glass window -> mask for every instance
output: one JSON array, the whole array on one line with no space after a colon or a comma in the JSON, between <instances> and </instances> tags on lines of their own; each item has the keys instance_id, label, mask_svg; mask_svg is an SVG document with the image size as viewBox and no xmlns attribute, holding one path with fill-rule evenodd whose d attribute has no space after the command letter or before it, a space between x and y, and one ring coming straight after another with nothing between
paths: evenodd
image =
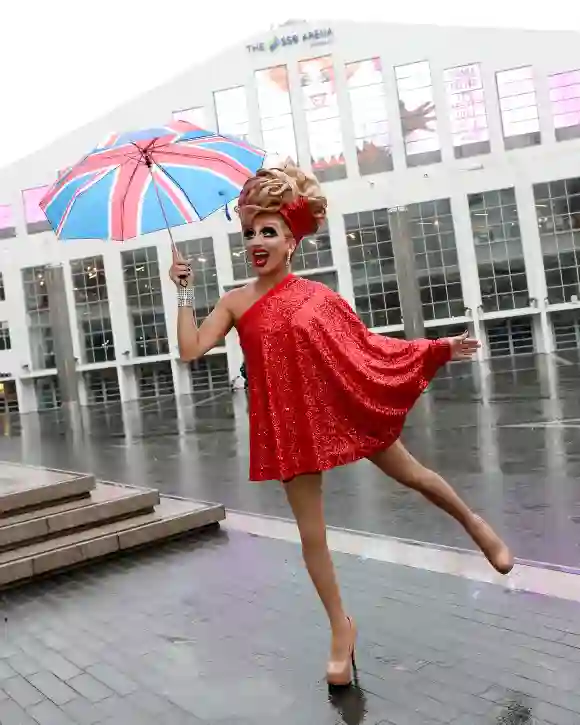
<instances>
[{"instance_id":1,"label":"glass window","mask_svg":"<svg viewBox=\"0 0 580 725\"><path fill-rule=\"evenodd\" d=\"M220 296L213 242L211 237L189 240L177 243L177 248L184 258L191 262L193 273L193 282L195 290L195 314L197 322L201 324L214 308ZM221 341L218 346L222 346L226 343Z\"/></svg>"},{"instance_id":2,"label":"glass window","mask_svg":"<svg viewBox=\"0 0 580 725\"><path fill-rule=\"evenodd\" d=\"M4 283L3 278L3 274L4 273L0 272L0 301L4 301L6 300Z\"/></svg>"},{"instance_id":3,"label":"glass window","mask_svg":"<svg viewBox=\"0 0 580 725\"><path fill-rule=\"evenodd\" d=\"M292 260L292 270L296 272L313 269L333 266L333 258L329 233L326 222L316 235L304 238L298 246Z\"/></svg>"},{"instance_id":4,"label":"glass window","mask_svg":"<svg viewBox=\"0 0 580 725\"><path fill-rule=\"evenodd\" d=\"M224 354L216 354L212 355L208 355L190 364L190 374L192 383L193 395L201 393L205 395L214 393L229 389L230 385L227 356Z\"/></svg>"},{"instance_id":5,"label":"glass window","mask_svg":"<svg viewBox=\"0 0 580 725\"><path fill-rule=\"evenodd\" d=\"M46 376L35 379L34 383L35 387L39 410L49 410L59 408L62 404L60 389L57 377Z\"/></svg>"},{"instance_id":6,"label":"glass window","mask_svg":"<svg viewBox=\"0 0 580 725\"><path fill-rule=\"evenodd\" d=\"M454 150L456 158L461 158L490 152L490 138L481 71L479 64L472 64L444 70L444 80L448 104Z\"/></svg>"},{"instance_id":7,"label":"glass window","mask_svg":"<svg viewBox=\"0 0 580 725\"><path fill-rule=\"evenodd\" d=\"M338 292L338 278L337 273L333 270L329 270L324 272L319 272L312 274L304 275L304 278L312 281L320 283L325 285L335 292Z\"/></svg>"},{"instance_id":8,"label":"glass window","mask_svg":"<svg viewBox=\"0 0 580 725\"><path fill-rule=\"evenodd\" d=\"M44 266L26 268L22 269L22 275L30 343L31 349L31 360L33 369L43 369L54 368L56 364L54 352L54 340L49 318L49 302L45 278L45 270Z\"/></svg>"},{"instance_id":9,"label":"glass window","mask_svg":"<svg viewBox=\"0 0 580 725\"><path fill-rule=\"evenodd\" d=\"M17 397L16 382L9 380L0 381L0 412L7 413L19 412L18 395Z\"/></svg>"},{"instance_id":10,"label":"glass window","mask_svg":"<svg viewBox=\"0 0 580 725\"><path fill-rule=\"evenodd\" d=\"M51 227L39 205L41 200L49 190L50 186L43 186L25 190L22 193L24 208L24 213L27 231L30 234L51 230Z\"/></svg>"},{"instance_id":11,"label":"glass window","mask_svg":"<svg viewBox=\"0 0 580 725\"><path fill-rule=\"evenodd\" d=\"M528 307L530 303L518 214L514 192L512 188L469 195L468 199L477 260L483 308L484 312L490 312Z\"/></svg>"},{"instance_id":12,"label":"glass window","mask_svg":"<svg viewBox=\"0 0 580 725\"><path fill-rule=\"evenodd\" d=\"M580 177L534 185L535 204L543 257L549 304L557 304L568 302L577 302L580 298Z\"/></svg>"},{"instance_id":13,"label":"glass window","mask_svg":"<svg viewBox=\"0 0 580 725\"><path fill-rule=\"evenodd\" d=\"M372 59L346 64L346 72L352 112L359 170L362 175L393 170L385 91L380 58Z\"/></svg>"},{"instance_id":14,"label":"glass window","mask_svg":"<svg viewBox=\"0 0 580 725\"><path fill-rule=\"evenodd\" d=\"M238 137L245 140L249 139L249 118L245 88L242 86L214 92L214 99L219 133Z\"/></svg>"},{"instance_id":15,"label":"glass window","mask_svg":"<svg viewBox=\"0 0 580 725\"><path fill-rule=\"evenodd\" d=\"M369 327L380 327L402 324L402 319L397 279L387 209L380 209L375 211L344 215L344 219L355 298L355 308L362 321Z\"/></svg>"},{"instance_id":16,"label":"glass window","mask_svg":"<svg viewBox=\"0 0 580 725\"><path fill-rule=\"evenodd\" d=\"M232 260L233 276L234 280L244 280L252 278L254 274L251 264L247 257L243 236L241 232L238 232L229 234L230 255Z\"/></svg>"},{"instance_id":17,"label":"glass window","mask_svg":"<svg viewBox=\"0 0 580 725\"><path fill-rule=\"evenodd\" d=\"M81 345L83 363L94 363L115 360L115 351L105 274L102 255L71 261L71 268L73 287Z\"/></svg>"},{"instance_id":18,"label":"glass window","mask_svg":"<svg viewBox=\"0 0 580 725\"><path fill-rule=\"evenodd\" d=\"M88 371L84 373L89 404L100 404L119 401L121 400L120 390L117 371L115 367Z\"/></svg>"},{"instance_id":19,"label":"glass window","mask_svg":"<svg viewBox=\"0 0 580 725\"><path fill-rule=\"evenodd\" d=\"M9 238L16 236L16 231L12 208L9 204L2 204L0 207L0 239Z\"/></svg>"},{"instance_id":20,"label":"glass window","mask_svg":"<svg viewBox=\"0 0 580 725\"><path fill-rule=\"evenodd\" d=\"M8 322L4 321L5 322L0 322L0 351L9 350L11 349L11 342Z\"/></svg>"},{"instance_id":21,"label":"glass window","mask_svg":"<svg viewBox=\"0 0 580 725\"><path fill-rule=\"evenodd\" d=\"M335 76L331 56L300 61L299 66L300 80L307 125L312 167L320 182L345 179L347 174L344 156L344 149Z\"/></svg>"},{"instance_id":22,"label":"glass window","mask_svg":"<svg viewBox=\"0 0 580 725\"><path fill-rule=\"evenodd\" d=\"M530 318L511 318L509 319L488 321L485 326L487 334L490 357L499 357L512 356L520 354L533 354L535 349L534 343L533 326Z\"/></svg>"},{"instance_id":23,"label":"glass window","mask_svg":"<svg viewBox=\"0 0 580 725\"><path fill-rule=\"evenodd\" d=\"M207 119L204 107L194 107L193 108L183 109L178 111L174 111L172 115L174 120L182 120L205 129L207 128L208 119Z\"/></svg>"},{"instance_id":24,"label":"glass window","mask_svg":"<svg viewBox=\"0 0 580 725\"><path fill-rule=\"evenodd\" d=\"M136 368L139 390L139 398L155 398L174 395L174 384L172 371L170 362L160 362L153 364L141 365Z\"/></svg>"},{"instance_id":25,"label":"glass window","mask_svg":"<svg viewBox=\"0 0 580 725\"><path fill-rule=\"evenodd\" d=\"M526 66L520 68L497 72L496 76L505 149L509 149L540 144L541 140L539 114L533 76L533 70L531 66Z\"/></svg>"},{"instance_id":26,"label":"glass window","mask_svg":"<svg viewBox=\"0 0 580 725\"><path fill-rule=\"evenodd\" d=\"M556 139L560 141L580 137L580 70L573 70L548 76L549 90L555 129Z\"/></svg>"},{"instance_id":27,"label":"glass window","mask_svg":"<svg viewBox=\"0 0 580 725\"><path fill-rule=\"evenodd\" d=\"M459 317L465 315L465 310L450 203L448 198L434 201L408 205L409 229L414 250L423 314L425 320Z\"/></svg>"},{"instance_id":28,"label":"glass window","mask_svg":"<svg viewBox=\"0 0 580 725\"><path fill-rule=\"evenodd\" d=\"M123 251L121 255L127 299L127 303L134 332L134 351L137 356L149 356L169 353L169 349L161 289L161 285L156 247L145 247L140 249L129 251Z\"/></svg>"},{"instance_id":29,"label":"glass window","mask_svg":"<svg viewBox=\"0 0 580 725\"><path fill-rule=\"evenodd\" d=\"M277 155L297 161L297 154L294 125L289 88L288 72L286 66L284 65L258 71L255 74L264 150L269 154Z\"/></svg>"},{"instance_id":30,"label":"glass window","mask_svg":"<svg viewBox=\"0 0 580 725\"><path fill-rule=\"evenodd\" d=\"M551 313L551 318L554 334L555 346L557 351L577 350L580 349L580 315L578 311L574 310L564 310Z\"/></svg>"},{"instance_id":31,"label":"glass window","mask_svg":"<svg viewBox=\"0 0 580 725\"><path fill-rule=\"evenodd\" d=\"M440 143L435 110L430 68L427 60L396 67L395 72L399 101L399 108L408 166L417 166L441 161Z\"/></svg>"}]
</instances>

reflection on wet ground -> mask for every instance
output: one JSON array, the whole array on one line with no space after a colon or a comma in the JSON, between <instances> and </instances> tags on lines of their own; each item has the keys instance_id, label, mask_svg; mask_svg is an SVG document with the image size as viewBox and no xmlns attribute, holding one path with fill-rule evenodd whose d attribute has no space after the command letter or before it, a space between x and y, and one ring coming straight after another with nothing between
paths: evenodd
<instances>
[{"instance_id":1,"label":"reflection on wet ground","mask_svg":"<svg viewBox=\"0 0 580 725\"><path fill-rule=\"evenodd\" d=\"M350 688L343 688L329 687L329 702L336 711L340 719L339 722L348 725L359 725L364 722L368 712L366 695L357 678Z\"/></svg>"},{"instance_id":2,"label":"reflection on wet ground","mask_svg":"<svg viewBox=\"0 0 580 725\"><path fill-rule=\"evenodd\" d=\"M507 704L505 708L497 717L496 722L500 725L533 725L534 721L532 708L525 703L526 697L515 692L514 700Z\"/></svg>"},{"instance_id":3,"label":"reflection on wet ground","mask_svg":"<svg viewBox=\"0 0 580 725\"><path fill-rule=\"evenodd\" d=\"M445 475L470 503L504 533L519 557L577 567L580 551L580 367L577 356L497 359L491 366L454 365L432 385L410 416L403 439L413 453L424 463ZM281 488L274 483L262 485L248 484L247 420L245 395L223 392L208 400L207 392L197 398L143 400L135 404L96 407L85 410L85 433L81 439L72 434L62 411L6 417L0 420L0 458L64 468L93 471L101 478L158 487L163 491L204 500L218 500L231 509L288 517L289 513ZM405 489L386 479L365 462L332 471L327 477L327 517L330 525L453 546L469 547L469 543L455 523Z\"/></svg>"}]
</instances>

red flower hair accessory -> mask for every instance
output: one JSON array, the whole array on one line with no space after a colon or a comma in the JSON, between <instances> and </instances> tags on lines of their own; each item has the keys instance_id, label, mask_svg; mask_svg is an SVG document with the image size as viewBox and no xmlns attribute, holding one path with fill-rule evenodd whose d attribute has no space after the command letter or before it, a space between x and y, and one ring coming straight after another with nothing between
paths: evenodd
<instances>
[{"instance_id":1,"label":"red flower hair accessory","mask_svg":"<svg viewBox=\"0 0 580 725\"><path fill-rule=\"evenodd\" d=\"M285 204L280 208L279 212L292 234L297 244L305 237L315 233L318 228L318 221L312 213L308 199L304 196L298 196L293 202Z\"/></svg>"}]
</instances>

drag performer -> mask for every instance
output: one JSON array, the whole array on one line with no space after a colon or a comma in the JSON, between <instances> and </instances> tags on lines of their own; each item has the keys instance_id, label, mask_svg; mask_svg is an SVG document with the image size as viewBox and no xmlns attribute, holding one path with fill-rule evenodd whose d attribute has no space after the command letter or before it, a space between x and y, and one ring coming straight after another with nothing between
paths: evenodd
<instances>
[{"instance_id":1,"label":"drag performer","mask_svg":"<svg viewBox=\"0 0 580 725\"><path fill-rule=\"evenodd\" d=\"M352 681L356 627L344 609L327 543L322 496L322 471L366 458L398 483L415 490L457 520L497 571L507 575L514 565L509 548L482 518L473 513L444 479L418 462L399 441L406 416L437 371L450 360L470 359L480 344L466 335L430 341L425 339L406 341L384 337L370 332L343 298L324 285L291 274L291 257L304 237L315 233L326 218L326 201L316 180L287 161L283 168L262 170L244 185L238 207L248 257L256 273L255 280L224 295L199 329L194 318L191 266L175 251L170 276L178 288L177 332L181 359L196 360L213 348L234 326L237 330L246 363L249 389L250 479L256 481L276 480L282 482L299 529L305 565L328 616L332 635L327 677L330 685L348 685Z\"/></svg>"}]
</instances>

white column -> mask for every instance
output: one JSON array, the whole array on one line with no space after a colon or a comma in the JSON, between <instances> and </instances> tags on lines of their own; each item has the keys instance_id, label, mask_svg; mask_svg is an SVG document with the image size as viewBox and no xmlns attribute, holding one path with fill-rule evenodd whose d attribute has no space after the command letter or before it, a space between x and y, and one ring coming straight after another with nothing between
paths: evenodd
<instances>
[{"instance_id":1,"label":"white column","mask_svg":"<svg viewBox=\"0 0 580 725\"><path fill-rule=\"evenodd\" d=\"M533 67L533 78L536 94L539 116L542 147L553 146L557 145L554 123L549 95L549 88L547 76L537 68Z\"/></svg>"},{"instance_id":2,"label":"white column","mask_svg":"<svg viewBox=\"0 0 580 725\"><path fill-rule=\"evenodd\" d=\"M389 135L392 146L391 151L395 170L406 170L406 155L399 108L399 100L396 82L395 72L392 66L392 60L387 57L381 57L381 62L383 70L383 78L385 90L385 97L389 128Z\"/></svg>"},{"instance_id":3,"label":"white column","mask_svg":"<svg viewBox=\"0 0 580 725\"><path fill-rule=\"evenodd\" d=\"M288 63L288 77L291 106L293 110L293 117L297 151L298 157L297 161L302 169L312 172L310 147L308 137L308 128L303 106L303 96L300 81L299 67L297 63Z\"/></svg>"},{"instance_id":4,"label":"white column","mask_svg":"<svg viewBox=\"0 0 580 725\"><path fill-rule=\"evenodd\" d=\"M441 159L443 163L453 163L455 159L447 99L444 82L444 67L437 65L431 60L430 67L433 97L435 107L437 130L441 152Z\"/></svg>"},{"instance_id":5,"label":"white column","mask_svg":"<svg viewBox=\"0 0 580 725\"><path fill-rule=\"evenodd\" d=\"M38 403L33 379L26 379L16 378L15 381L18 399L19 411L22 414L32 413L38 410Z\"/></svg>"},{"instance_id":6,"label":"white column","mask_svg":"<svg viewBox=\"0 0 580 725\"><path fill-rule=\"evenodd\" d=\"M471 311L471 317L475 336L482 341L482 347L478 353L479 359L487 357L487 342L484 329L482 330L483 322L480 318L481 294L476 253L473 238L468 200L466 194L454 194L450 200L456 241L456 245L463 295L465 307Z\"/></svg>"},{"instance_id":7,"label":"white column","mask_svg":"<svg viewBox=\"0 0 580 725\"><path fill-rule=\"evenodd\" d=\"M28 315L26 311L21 267L10 263L7 254L2 261L2 267L7 309L13 356L17 362L17 369L13 371L14 375L19 375L24 371L32 368L32 360L28 322Z\"/></svg>"},{"instance_id":8,"label":"white column","mask_svg":"<svg viewBox=\"0 0 580 725\"><path fill-rule=\"evenodd\" d=\"M492 154L503 154L505 150L500 109L496 82L495 73L486 62L481 65L481 72L487 116L488 127L490 135L490 144ZM482 158L482 164L486 165L486 156Z\"/></svg>"},{"instance_id":9,"label":"white column","mask_svg":"<svg viewBox=\"0 0 580 725\"><path fill-rule=\"evenodd\" d=\"M177 332L176 324L177 318L177 296L175 284L169 278L169 270L172 264L172 251L169 239L165 239L156 246L159 269L160 279L165 321L168 339L169 350L172 357L178 355Z\"/></svg>"},{"instance_id":10,"label":"white column","mask_svg":"<svg viewBox=\"0 0 580 725\"><path fill-rule=\"evenodd\" d=\"M141 407L139 400L137 381L135 373L135 367L131 365L125 365L118 368L119 385L121 395L123 423L127 442L130 443L137 439L141 439L143 432L143 423Z\"/></svg>"},{"instance_id":11,"label":"white column","mask_svg":"<svg viewBox=\"0 0 580 725\"><path fill-rule=\"evenodd\" d=\"M530 298L535 299L535 306L540 310L540 314L534 317L534 327L536 346L536 351L540 353L549 353L553 351L551 328L547 310L547 292L541 243L538 228L532 185L526 184L515 184L515 192L526 272Z\"/></svg>"},{"instance_id":12,"label":"white column","mask_svg":"<svg viewBox=\"0 0 580 725\"><path fill-rule=\"evenodd\" d=\"M338 283L338 288L341 295L354 307L354 289L349 257L347 241L343 217L338 208L331 206L328 218L328 226L334 265L337 271Z\"/></svg>"},{"instance_id":13,"label":"white column","mask_svg":"<svg viewBox=\"0 0 580 725\"><path fill-rule=\"evenodd\" d=\"M183 362L174 357L171 360L171 365L174 384L175 396L178 400L181 397L190 395L192 391L189 363Z\"/></svg>"},{"instance_id":14,"label":"white column","mask_svg":"<svg viewBox=\"0 0 580 725\"><path fill-rule=\"evenodd\" d=\"M109 243L103 248L103 262L108 293L111 323L114 341L116 358L117 362L122 364L134 357L134 349L132 329L130 320L121 262L120 250L116 245ZM119 381L121 387L121 375Z\"/></svg>"},{"instance_id":15,"label":"white column","mask_svg":"<svg viewBox=\"0 0 580 725\"><path fill-rule=\"evenodd\" d=\"M333 52L333 60L335 80L335 84L337 95L341 126L343 145L343 153L347 169L347 179L353 180L360 177L360 173L357 156L353 117L344 60L339 55Z\"/></svg>"},{"instance_id":16,"label":"white column","mask_svg":"<svg viewBox=\"0 0 580 725\"><path fill-rule=\"evenodd\" d=\"M139 396L135 366L130 364L122 364L117 367L118 373L118 378L121 400L123 402L128 402L138 400Z\"/></svg>"},{"instance_id":17,"label":"white column","mask_svg":"<svg viewBox=\"0 0 580 725\"><path fill-rule=\"evenodd\" d=\"M22 460L26 462L34 462L42 444L40 416L35 407L34 411L29 412L21 418L22 429L21 436L21 444ZM33 381L26 381L32 385ZM21 408L20 413L24 412Z\"/></svg>"},{"instance_id":18,"label":"white column","mask_svg":"<svg viewBox=\"0 0 580 725\"><path fill-rule=\"evenodd\" d=\"M259 148L263 148L263 141L260 118L260 112L258 98L254 76L254 70L251 69L245 86L247 107L249 124L249 141Z\"/></svg>"},{"instance_id":19,"label":"white column","mask_svg":"<svg viewBox=\"0 0 580 725\"><path fill-rule=\"evenodd\" d=\"M214 221L212 228L212 233L214 244L214 249L220 294L224 294L225 287L232 285L234 281L228 233L233 233L239 230L239 225L235 219L226 225ZM243 361L243 356L237 333L234 329L226 338L226 351L228 366L228 372L230 380L238 376L240 367Z\"/></svg>"}]
</instances>

